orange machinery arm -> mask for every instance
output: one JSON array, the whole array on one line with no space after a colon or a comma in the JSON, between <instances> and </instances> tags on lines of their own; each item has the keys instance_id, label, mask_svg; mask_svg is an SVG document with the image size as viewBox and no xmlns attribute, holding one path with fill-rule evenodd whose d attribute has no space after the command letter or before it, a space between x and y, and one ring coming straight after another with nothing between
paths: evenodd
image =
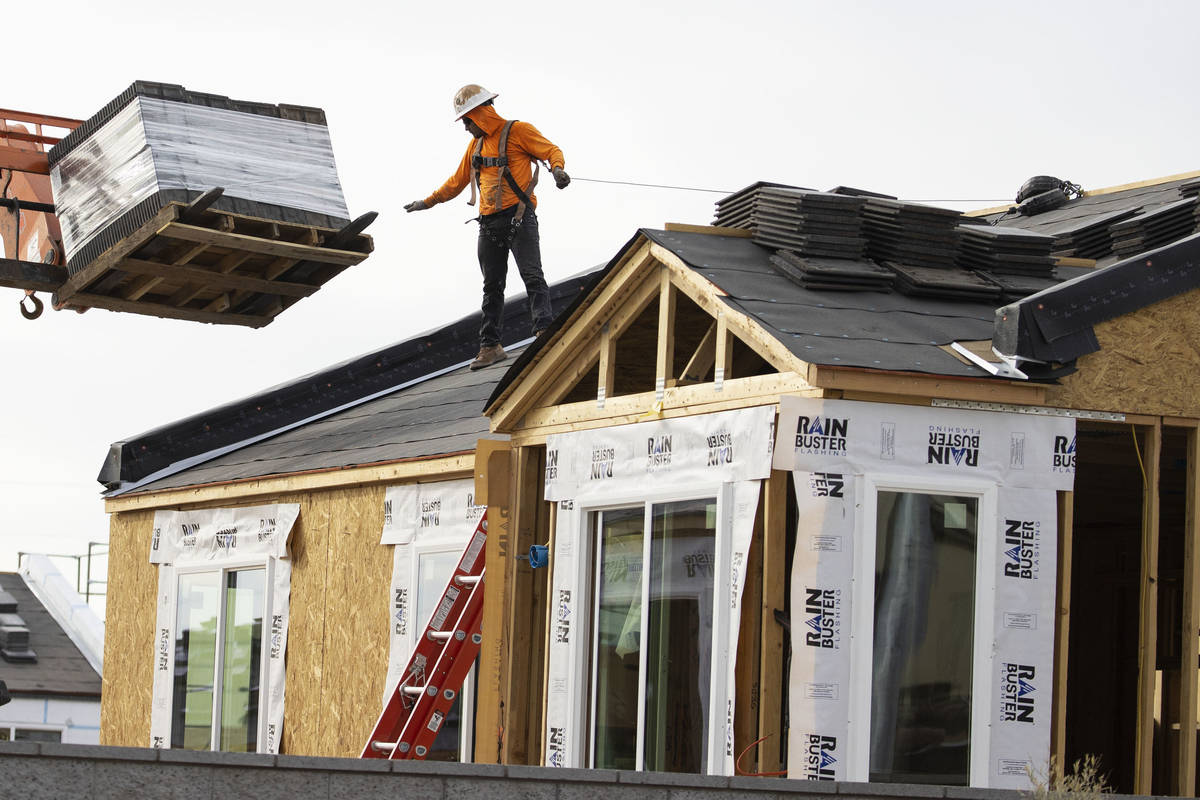
<instances>
[{"instance_id":1,"label":"orange machinery arm","mask_svg":"<svg viewBox=\"0 0 1200 800\"><path fill-rule=\"evenodd\" d=\"M0 109L0 143L0 168L48 176L49 168L45 146L58 143L59 137L45 135L42 131L42 126L70 130L80 125L82 121L61 117L4 109ZM11 129L10 124L16 122L33 126L33 133L20 129ZM13 142L30 142L34 147L12 146Z\"/></svg>"}]
</instances>

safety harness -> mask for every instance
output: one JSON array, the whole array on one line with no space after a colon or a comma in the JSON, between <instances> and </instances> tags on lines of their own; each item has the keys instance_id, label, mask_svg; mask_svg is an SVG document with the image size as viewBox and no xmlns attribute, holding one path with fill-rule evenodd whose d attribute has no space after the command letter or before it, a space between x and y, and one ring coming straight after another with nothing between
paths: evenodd
<instances>
[{"instance_id":1,"label":"safety harness","mask_svg":"<svg viewBox=\"0 0 1200 800\"><path fill-rule=\"evenodd\" d=\"M539 171L538 161L534 160L534 170L531 181L527 189L522 189L508 168L507 142L510 130L517 120L507 120L502 128L498 148L498 155L494 157L485 157L481 155L483 139L477 139L471 156L471 194L470 205L475 205L477 189L481 190L479 179L479 171L483 168L498 168L501 177L513 191L519 200L512 222L513 227L520 226L526 208L533 205L531 196L538 181ZM503 186L498 181L494 193L494 207L500 209Z\"/></svg>"}]
</instances>

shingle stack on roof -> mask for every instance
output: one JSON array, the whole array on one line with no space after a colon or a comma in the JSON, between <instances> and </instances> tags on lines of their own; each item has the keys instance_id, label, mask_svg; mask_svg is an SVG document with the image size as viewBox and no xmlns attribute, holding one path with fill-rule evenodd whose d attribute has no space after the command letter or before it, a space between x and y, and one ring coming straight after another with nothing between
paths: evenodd
<instances>
[{"instance_id":1,"label":"shingle stack on roof","mask_svg":"<svg viewBox=\"0 0 1200 800\"><path fill-rule=\"evenodd\" d=\"M965 269L914 266L897 262L886 261L882 264L896 274L895 288L903 294L937 298L988 301L999 301L1002 295L1001 285Z\"/></svg>"},{"instance_id":2,"label":"shingle stack on roof","mask_svg":"<svg viewBox=\"0 0 1200 800\"><path fill-rule=\"evenodd\" d=\"M1112 240L1108 226L1133 217L1140 210L1139 206L1119 210L1105 214L1085 217L1072 225L1054 230L1055 241L1052 254L1059 256L1085 258L1098 260L1112 253Z\"/></svg>"},{"instance_id":3,"label":"shingle stack on roof","mask_svg":"<svg viewBox=\"0 0 1200 800\"><path fill-rule=\"evenodd\" d=\"M767 188L796 190L797 191L812 191L803 187L759 181L721 199L716 202L717 208L714 225L752 230L752 214L760 191Z\"/></svg>"},{"instance_id":4,"label":"shingle stack on roof","mask_svg":"<svg viewBox=\"0 0 1200 800\"><path fill-rule=\"evenodd\" d=\"M1196 228L1197 197L1186 197L1140 214L1127 220L1110 225L1109 229L1112 239L1113 251L1122 259L1169 243L1190 233Z\"/></svg>"},{"instance_id":5,"label":"shingle stack on roof","mask_svg":"<svg viewBox=\"0 0 1200 800\"><path fill-rule=\"evenodd\" d=\"M1180 194L1184 197L1193 197L1200 196L1200 179L1195 179L1181 185L1179 188Z\"/></svg>"},{"instance_id":6,"label":"shingle stack on roof","mask_svg":"<svg viewBox=\"0 0 1200 800\"><path fill-rule=\"evenodd\" d=\"M1054 236L1017 228L972 224L959 226L962 235L959 264L967 268L1005 274L1047 277L1053 272L1055 260L1051 253L1056 240Z\"/></svg>"},{"instance_id":7,"label":"shingle stack on roof","mask_svg":"<svg viewBox=\"0 0 1200 800\"><path fill-rule=\"evenodd\" d=\"M908 266L935 269L952 269L955 265L959 241L958 224L962 215L958 211L911 203L867 197L862 213L869 257L879 260L897 262Z\"/></svg>"},{"instance_id":8,"label":"shingle stack on roof","mask_svg":"<svg viewBox=\"0 0 1200 800\"><path fill-rule=\"evenodd\" d=\"M767 247L790 250L804 256L824 258L861 259L866 245L859 213L865 204L862 198L766 184L756 184L717 202L716 222L718 226L745 228L753 231L755 241Z\"/></svg>"},{"instance_id":9,"label":"shingle stack on roof","mask_svg":"<svg viewBox=\"0 0 1200 800\"><path fill-rule=\"evenodd\" d=\"M871 197L867 199L862 213L867 241L867 253L896 275L895 288L905 294L953 299L1000 299L1000 289L996 284L956 266L961 236L958 228L962 215L957 211L918 204Z\"/></svg>"},{"instance_id":10,"label":"shingle stack on roof","mask_svg":"<svg viewBox=\"0 0 1200 800\"><path fill-rule=\"evenodd\" d=\"M804 256L785 250L779 250L769 261L781 274L804 288L847 291L890 291L894 280L893 273L867 260L835 259Z\"/></svg>"}]
</instances>

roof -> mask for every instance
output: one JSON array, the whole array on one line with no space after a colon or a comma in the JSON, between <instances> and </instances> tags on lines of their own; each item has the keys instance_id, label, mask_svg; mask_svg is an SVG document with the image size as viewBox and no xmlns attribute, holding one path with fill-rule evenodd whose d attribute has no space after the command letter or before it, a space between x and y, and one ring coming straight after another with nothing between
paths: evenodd
<instances>
[{"instance_id":1,"label":"roof","mask_svg":"<svg viewBox=\"0 0 1200 800\"><path fill-rule=\"evenodd\" d=\"M1016 334L998 329L996 321L1025 300L1012 299L1006 307L997 299L923 296L903 291L864 290L848 291L805 287L775 258L775 249L749 238L711 233L643 229L607 264L597 283L617 267L624 256L647 239L667 249L722 291L721 301L751 317L798 358L809 364L988 379L999 377L958 357L945 348L954 342L987 341L999 335L1007 341ZM1058 237L1089 226L1108 243L1107 220L1128 221L1156 209L1166 209L1197 190L1199 172L1099 191L1068 201L1063 207L1028 217L998 210L962 221L991 232L1014 228ZM1079 292L1116 279L1119 271L1102 278L1110 270L1059 264L1048 287L1034 296L1067 298L1072 303ZM1059 332L1064 363L1094 349L1094 336L1080 315L1077 330ZM545 342L537 342L512 366L487 402L490 409L501 399L527 365L538 359ZM1122 299L1121 314L1164 298L1162 286L1147 286ZM1200 275L1177 270L1167 296L1200 286ZM1035 372L1036 380L1051 380L1074 369L1055 363ZM837 260L848 269L861 273L874 268L874 262L861 258ZM1126 260L1110 251L1096 263L1098 267L1115 266ZM975 274L959 267L942 271L948 278L960 273L964 284ZM758 182L731 197L779 184ZM589 303L582 295L567 313ZM988 228L984 223L1001 224L1003 228ZM1195 225L1200 227L1200 211L1196 211ZM1017 296L1032 294L1029 288Z\"/></svg>"},{"instance_id":2,"label":"roof","mask_svg":"<svg viewBox=\"0 0 1200 800\"><path fill-rule=\"evenodd\" d=\"M1187 173L1132 185L1127 188L1118 187L1087 192L1056 209L1029 216L1003 212L983 214L981 218L993 223L1061 237L1065 237L1081 227L1118 222L1122 216L1134 211L1143 213L1181 201L1181 189L1197 183L1200 173ZM1123 259L1111 252L1097 260L1097 267L1106 267Z\"/></svg>"},{"instance_id":3,"label":"roof","mask_svg":"<svg viewBox=\"0 0 1200 800\"><path fill-rule=\"evenodd\" d=\"M488 419L482 415L483 401L511 361L472 373L465 367L478 351L479 312L453 323L231 403L112 444L98 479L111 489L107 496L258 477L398 461L474 450L476 440L489 434ZM517 342L530 338L531 321L523 295L507 301L504 312L506 339ZM559 310L571 302L590 278L584 274L550 286L552 308Z\"/></svg>"},{"instance_id":4,"label":"roof","mask_svg":"<svg viewBox=\"0 0 1200 800\"><path fill-rule=\"evenodd\" d=\"M98 699L101 693L101 678L65 632L29 589L19 573L0 573L0 590L9 594L16 600L17 612L29 632L29 647L37 654L36 662L12 662L0 658L0 680L4 680L13 695L54 695L93 696Z\"/></svg>"}]
</instances>

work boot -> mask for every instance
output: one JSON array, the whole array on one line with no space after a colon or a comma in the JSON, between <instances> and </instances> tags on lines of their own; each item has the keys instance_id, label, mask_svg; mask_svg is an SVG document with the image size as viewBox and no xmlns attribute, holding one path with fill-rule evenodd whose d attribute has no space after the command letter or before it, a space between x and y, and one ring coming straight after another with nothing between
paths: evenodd
<instances>
[{"instance_id":1,"label":"work boot","mask_svg":"<svg viewBox=\"0 0 1200 800\"><path fill-rule=\"evenodd\" d=\"M507 355L500 344L486 345L481 346L480 350L474 361L469 364L469 370L475 371L507 359Z\"/></svg>"}]
</instances>

